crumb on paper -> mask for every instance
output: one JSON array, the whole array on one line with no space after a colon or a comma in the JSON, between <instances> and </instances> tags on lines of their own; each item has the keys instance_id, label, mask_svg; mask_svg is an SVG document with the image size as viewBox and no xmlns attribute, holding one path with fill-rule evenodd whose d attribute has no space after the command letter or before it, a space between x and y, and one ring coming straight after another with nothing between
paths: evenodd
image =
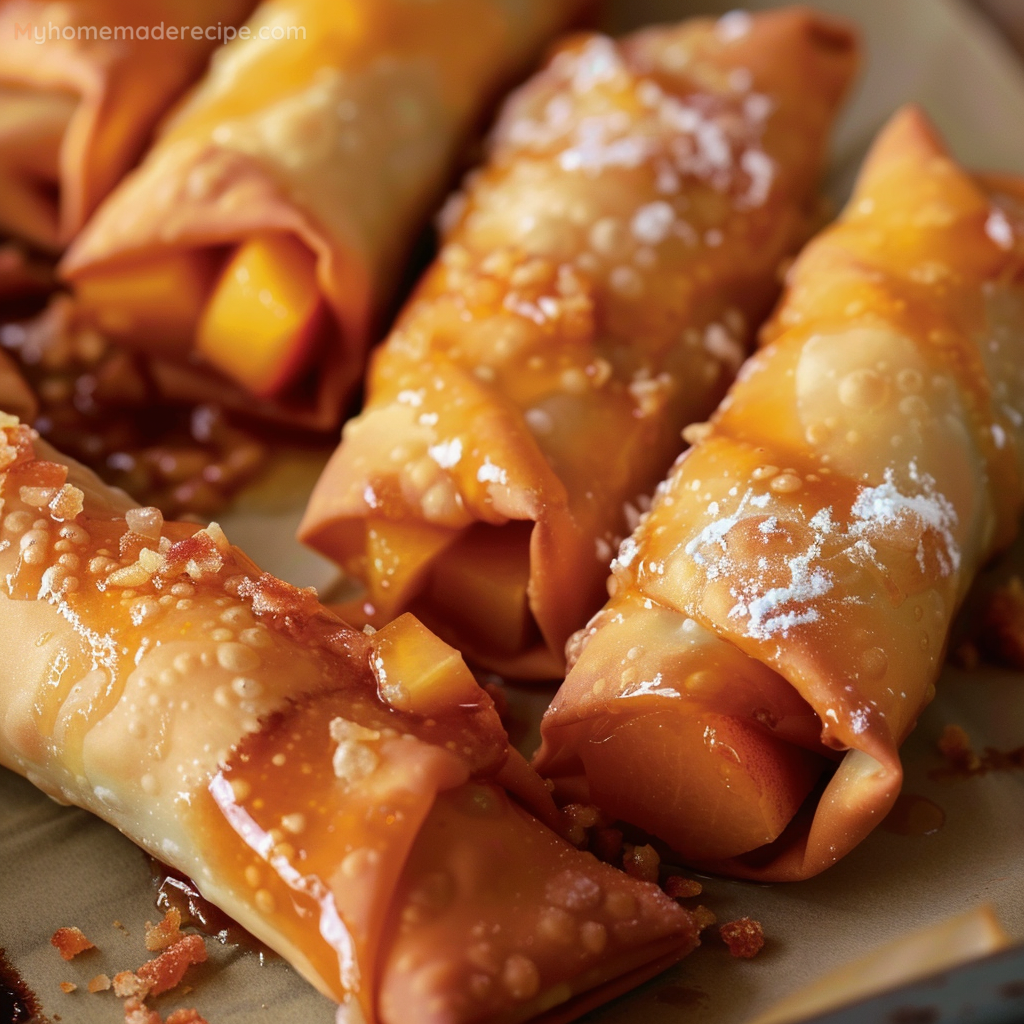
<instances>
[{"instance_id":1,"label":"crumb on paper","mask_svg":"<svg viewBox=\"0 0 1024 1024\"><path fill-rule=\"evenodd\" d=\"M88 991L93 994L110 990L112 984L109 976L104 973L100 973L91 979L88 984Z\"/></svg>"},{"instance_id":2,"label":"crumb on paper","mask_svg":"<svg viewBox=\"0 0 1024 1024\"><path fill-rule=\"evenodd\" d=\"M981 767L981 760L973 749L969 736L963 728L957 725L949 724L944 729L938 741L938 747L939 751L951 767L968 772L977 772Z\"/></svg>"},{"instance_id":3,"label":"crumb on paper","mask_svg":"<svg viewBox=\"0 0 1024 1024\"><path fill-rule=\"evenodd\" d=\"M672 875L666 879L663 887L666 894L674 899L688 898L700 895L703 891L703 886L695 880L679 875Z\"/></svg>"},{"instance_id":4,"label":"crumb on paper","mask_svg":"<svg viewBox=\"0 0 1024 1024\"><path fill-rule=\"evenodd\" d=\"M1019 576L1015 575L993 590L982 613L978 628L977 643L981 651L990 661L1007 668L1024 669L1024 584Z\"/></svg>"},{"instance_id":5,"label":"crumb on paper","mask_svg":"<svg viewBox=\"0 0 1024 1024\"><path fill-rule=\"evenodd\" d=\"M138 997L131 997L124 1003L124 1018L125 1024L163 1024L160 1014L156 1011L149 1009Z\"/></svg>"},{"instance_id":6,"label":"crumb on paper","mask_svg":"<svg viewBox=\"0 0 1024 1024\"><path fill-rule=\"evenodd\" d=\"M77 985L75 983L68 981L62 981L59 985L60 989L66 994L72 993L77 989Z\"/></svg>"},{"instance_id":7,"label":"crumb on paper","mask_svg":"<svg viewBox=\"0 0 1024 1024\"><path fill-rule=\"evenodd\" d=\"M701 932L717 923L717 917L710 909L703 905L698 905L692 912L692 916L697 927Z\"/></svg>"},{"instance_id":8,"label":"crumb on paper","mask_svg":"<svg viewBox=\"0 0 1024 1024\"><path fill-rule=\"evenodd\" d=\"M115 996L123 999L144 998L148 992L148 985L133 972L129 970L118 972L114 977L112 983Z\"/></svg>"},{"instance_id":9,"label":"crumb on paper","mask_svg":"<svg viewBox=\"0 0 1024 1024\"><path fill-rule=\"evenodd\" d=\"M147 950L155 952L166 949L181 939L183 936L180 930L181 920L181 912L173 906L166 913L163 919L155 925L148 920L145 925L145 943Z\"/></svg>"},{"instance_id":10,"label":"crumb on paper","mask_svg":"<svg viewBox=\"0 0 1024 1024\"><path fill-rule=\"evenodd\" d=\"M738 958L751 958L757 955L764 946L765 939L762 925L757 921L744 917L723 924L719 929L719 934L728 947L731 955Z\"/></svg>"},{"instance_id":11,"label":"crumb on paper","mask_svg":"<svg viewBox=\"0 0 1024 1024\"><path fill-rule=\"evenodd\" d=\"M660 864L660 857L656 850L650 844L640 846L627 846L623 859L623 869L631 876L639 880L657 883Z\"/></svg>"},{"instance_id":12,"label":"crumb on paper","mask_svg":"<svg viewBox=\"0 0 1024 1024\"><path fill-rule=\"evenodd\" d=\"M69 961L85 950L96 948L78 927L59 927L51 938L51 944L57 949L64 960Z\"/></svg>"},{"instance_id":13,"label":"crumb on paper","mask_svg":"<svg viewBox=\"0 0 1024 1024\"><path fill-rule=\"evenodd\" d=\"M156 995L177 987L189 966L207 961L207 953L202 936L191 934L183 937L159 956L143 964L136 973L137 977L148 985L148 994Z\"/></svg>"},{"instance_id":14,"label":"crumb on paper","mask_svg":"<svg viewBox=\"0 0 1024 1024\"><path fill-rule=\"evenodd\" d=\"M179 1009L171 1013L166 1019L166 1024L207 1024L206 1020L193 1008L188 1009Z\"/></svg>"}]
</instances>

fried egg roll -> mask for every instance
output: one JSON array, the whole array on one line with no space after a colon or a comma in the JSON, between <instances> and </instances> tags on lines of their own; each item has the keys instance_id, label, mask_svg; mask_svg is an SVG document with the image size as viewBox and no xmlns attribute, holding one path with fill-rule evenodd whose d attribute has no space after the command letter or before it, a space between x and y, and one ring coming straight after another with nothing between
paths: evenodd
<instances>
[{"instance_id":1,"label":"fried egg roll","mask_svg":"<svg viewBox=\"0 0 1024 1024\"><path fill-rule=\"evenodd\" d=\"M459 655L407 614L372 636L348 627L305 592L261 572L217 527L168 522L60 456L5 413L0 428L0 760L56 799L97 813L162 861L193 878L204 896L289 960L308 980L342 1005L342 1020L385 1024L523 1021L549 1013L564 1020L673 963L697 944L694 920L655 886L639 882L573 847L554 830L560 818L542 781L509 746L491 699L477 684Z\"/></svg>"},{"instance_id":2,"label":"fried egg roll","mask_svg":"<svg viewBox=\"0 0 1024 1024\"><path fill-rule=\"evenodd\" d=\"M900 745L933 695L953 616L979 568L1016 532L1024 477L1024 179L971 176L952 159L921 112L911 107L897 114L876 141L841 219L808 245L789 275L787 293L734 387L661 488L647 517L620 549L610 582L611 600L572 644L574 666L546 716L537 768L564 788L661 837L693 863L737 876L768 880L800 879L819 873L851 850L887 815L901 787Z\"/></svg>"},{"instance_id":3,"label":"fried egg roll","mask_svg":"<svg viewBox=\"0 0 1024 1024\"><path fill-rule=\"evenodd\" d=\"M256 0L77 0L73 3L4 0L0 5L0 229L48 251L59 251L76 235L95 208L139 158L157 121L189 85L201 75L211 51L251 12Z\"/></svg>"},{"instance_id":4,"label":"fried egg roll","mask_svg":"<svg viewBox=\"0 0 1024 1024\"><path fill-rule=\"evenodd\" d=\"M775 299L778 263L807 239L829 125L856 66L856 43L850 28L802 9L758 15L737 14L648 29L616 42L596 34L572 39L506 104L488 158L449 207L450 226L443 249L370 368L363 414L346 425L340 445L311 498L300 536L365 584L365 596L345 613L379 625L408 607L477 662L519 677L561 678L565 640L600 606L608 562L641 504L678 454L682 427L709 414L738 368L757 324Z\"/></svg>"},{"instance_id":5,"label":"fried egg roll","mask_svg":"<svg viewBox=\"0 0 1024 1024\"><path fill-rule=\"evenodd\" d=\"M340 421L344 400L361 375L374 324L390 300L411 248L454 167L458 150L496 96L551 36L579 13L588 0L334 0L264 0L247 26L248 38L238 38L218 52L205 78L162 133L142 164L104 204L63 262L62 273L73 287L83 316L111 338L151 355L160 387L172 397L240 406L250 413L328 429Z\"/></svg>"}]
</instances>

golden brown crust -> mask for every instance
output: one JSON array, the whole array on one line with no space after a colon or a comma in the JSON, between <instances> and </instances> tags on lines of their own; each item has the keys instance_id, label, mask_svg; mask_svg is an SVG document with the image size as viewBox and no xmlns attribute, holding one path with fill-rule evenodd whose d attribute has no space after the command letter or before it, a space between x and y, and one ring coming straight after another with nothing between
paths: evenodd
<instances>
[{"instance_id":1,"label":"golden brown crust","mask_svg":"<svg viewBox=\"0 0 1024 1024\"><path fill-rule=\"evenodd\" d=\"M0 82L41 96L70 93L77 100L60 144L59 163L51 171L61 191L58 209L38 211L31 241L58 250L72 239L101 200L112 189L142 151L157 120L202 69L208 54L219 44L217 39L135 39L135 26L239 24L254 6L253 0L153 0L129 3L118 0L89 0L71 5L11 0L0 11ZM111 34L110 39L99 39L98 30L105 27ZM122 35L113 39L115 25ZM131 39L123 34L130 25Z\"/></svg>"},{"instance_id":2,"label":"golden brown crust","mask_svg":"<svg viewBox=\"0 0 1024 1024\"><path fill-rule=\"evenodd\" d=\"M742 359L753 328L775 295L777 263L806 237L828 124L856 64L856 43L848 28L803 11L791 10L718 22L700 20L641 32L616 43L602 36L575 37L508 103L496 129L489 160L449 205L447 244L371 365L365 411L346 426L342 441L311 499L300 534L367 584L367 596L345 612L379 624L409 606L476 660L512 675L561 675L564 642L600 601L607 560L680 446L680 429L710 411ZM459 582L444 582L450 566L472 562L482 523L490 526L494 549L520 544L530 614L540 634L511 623L498 633L515 637L508 650L459 620ZM519 523L532 527L526 544Z\"/></svg>"},{"instance_id":3,"label":"golden brown crust","mask_svg":"<svg viewBox=\"0 0 1024 1024\"><path fill-rule=\"evenodd\" d=\"M985 188L953 162L921 113L909 108L896 116L876 142L841 220L808 246L789 273L787 294L727 399L661 489L650 514L613 563L612 600L574 646L580 659L547 714L541 769L576 781L585 773L594 802L613 801L617 812L661 835L696 860L742 876L773 879L803 878L829 866L869 833L895 801L902 777L898 747L932 696L953 615L981 564L1015 532L1023 496L1024 439L1020 425L1024 245L1020 209L1011 188ZM614 778L605 754L617 743L623 757L658 758L659 769L638 784L663 795L687 771L690 782L659 803ZM681 812L690 791L713 782L720 770L729 781L713 826ZM668 752L638 712L650 723L670 721L694 735ZM736 826L731 855L722 833L726 818ZM746 825L767 826L760 841Z\"/></svg>"},{"instance_id":4,"label":"golden brown crust","mask_svg":"<svg viewBox=\"0 0 1024 1024\"><path fill-rule=\"evenodd\" d=\"M325 5L311 0L278 0L259 9L250 22L251 38L232 42L219 53L205 79L175 115L141 165L104 204L63 261L60 272L73 283L138 257L237 244L257 234L275 230L296 235L317 257L317 282L340 328L317 360L314 394L284 392L257 400L207 368L199 373L185 361L159 365L160 381L169 393L226 402L256 414L322 429L334 427L361 372L371 333L391 297L403 263L445 181L458 148L497 88L517 73L544 41L580 11L586 0L533 0L513 6L493 0L446 0L426 6L406 0L377 0ZM302 32L275 43L259 39L259 31L287 25ZM146 352L146 337L123 339Z\"/></svg>"},{"instance_id":5,"label":"golden brown crust","mask_svg":"<svg viewBox=\"0 0 1024 1024\"><path fill-rule=\"evenodd\" d=\"M579 852L542 821L559 822L544 784L509 746L492 703L454 651L407 615L371 636L350 628L320 605L315 595L262 573L216 526L165 522L157 509L141 509L47 447L6 414L0 422L0 618L0 760L57 798L97 812L155 855L196 880L205 896L290 961L321 990L380 1024L440 1020L455 1022L532 1017L556 1001L586 1000L606 985L616 991L690 951L698 939L690 916L661 893ZM141 999L161 991L204 955L200 938L188 934L138 971L119 973L113 983L130 1017L151 1014ZM540 920L552 902L561 907L562 931L548 942L539 937ZM492 870L495 849L527 851L503 872ZM482 967L467 957L486 931L491 959ZM572 945L585 930L590 944Z\"/></svg>"}]
</instances>

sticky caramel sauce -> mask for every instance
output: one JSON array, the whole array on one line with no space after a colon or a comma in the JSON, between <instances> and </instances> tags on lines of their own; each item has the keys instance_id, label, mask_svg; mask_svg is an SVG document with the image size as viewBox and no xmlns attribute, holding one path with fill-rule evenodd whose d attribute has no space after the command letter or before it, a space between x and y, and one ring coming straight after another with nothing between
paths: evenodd
<instances>
[{"instance_id":1,"label":"sticky caramel sauce","mask_svg":"<svg viewBox=\"0 0 1024 1024\"><path fill-rule=\"evenodd\" d=\"M0 1023L5 1024L48 1024L47 1019L42 1016L37 998L27 986L17 971L9 961L4 950L0 947Z\"/></svg>"}]
</instances>

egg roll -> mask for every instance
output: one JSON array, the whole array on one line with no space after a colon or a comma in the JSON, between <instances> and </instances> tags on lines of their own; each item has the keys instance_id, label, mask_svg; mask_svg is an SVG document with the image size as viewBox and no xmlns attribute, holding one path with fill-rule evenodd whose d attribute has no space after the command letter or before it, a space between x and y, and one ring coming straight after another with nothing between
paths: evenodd
<instances>
[{"instance_id":1,"label":"egg roll","mask_svg":"<svg viewBox=\"0 0 1024 1024\"><path fill-rule=\"evenodd\" d=\"M55 452L12 416L4 413L0 429L0 761L56 799L94 811L162 861L193 878L202 893L342 1005L341 1021L390 1024L565 1019L655 973L692 949L698 938L693 917L661 892L578 850L559 835L560 817L543 782L509 745L492 702L455 652L408 614L372 636L348 627L305 591L262 573L217 527L166 521Z\"/></svg>"},{"instance_id":2,"label":"egg roll","mask_svg":"<svg viewBox=\"0 0 1024 1024\"><path fill-rule=\"evenodd\" d=\"M713 410L776 296L776 268L809 234L828 128L856 66L856 41L849 27L803 9L750 16L742 13L644 30L616 42L599 34L575 37L508 103L494 134L489 158L447 210L450 223L443 249L370 367L364 411L345 426L342 441L313 494L299 535L365 584L365 595L345 613L379 626L407 607L479 663L517 677L562 678L564 642L600 606L610 556L682 445L680 430Z\"/></svg>"},{"instance_id":3,"label":"egg roll","mask_svg":"<svg viewBox=\"0 0 1024 1024\"><path fill-rule=\"evenodd\" d=\"M0 229L48 251L58 252L76 235L95 208L139 158L156 123L189 84L200 76L211 52L251 12L256 0L78 0L74 3L4 0L0 5Z\"/></svg>"},{"instance_id":4,"label":"egg roll","mask_svg":"<svg viewBox=\"0 0 1024 1024\"><path fill-rule=\"evenodd\" d=\"M561 788L657 835L695 864L736 876L772 881L812 877L849 852L886 816L902 786L899 747L933 696L954 614L979 569L1017 530L1024 474L1024 178L973 176L956 164L920 110L908 107L895 116L875 142L841 219L808 245L791 270L784 299L763 332L761 347L660 490L649 515L619 550L610 582L611 600L572 644L573 668L545 717L537 767Z\"/></svg>"},{"instance_id":5,"label":"egg roll","mask_svg":"<svg viewBox=\"0 0 1024 1024\"><path fill-rule=\"evenodd\" d=\"M169 123L141 165L103 205L63 262L60 272L73 287L84 317L113 339L153 356L155 377L168 396L242 407L249 413L329 429L340 421L344 400L363 372L366 348L400 278L405 260L454 168L460 149L502 86L519 73L550 36L576 17L590 0L335 0L264 0L240 37L219 51L204 79Z\"/></svg>"}]
</instances>

